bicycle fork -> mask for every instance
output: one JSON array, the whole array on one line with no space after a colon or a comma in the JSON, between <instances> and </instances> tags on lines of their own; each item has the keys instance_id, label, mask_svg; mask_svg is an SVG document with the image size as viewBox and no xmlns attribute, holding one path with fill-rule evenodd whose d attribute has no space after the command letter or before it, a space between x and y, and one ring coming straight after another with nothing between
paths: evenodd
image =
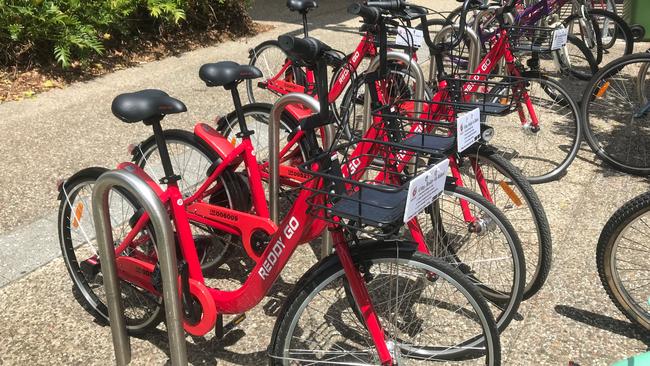
<instances>
[{"instance_id":1,"label":"bicycle fork","mask_svg":"<svg viewBox=\"0 0 650 366\"><path fill-rule=\"evenodd\" d=\"M363 318L366 327L371 337L379 356L381 365L392 365L396 364L388 348L387 341L382 327L371 300L365 283L358 269L354 263L341 228L331 224L329 228L333 239L335 251L341 262L343 268L356 304Z\"/></svg>"}]
</instances>

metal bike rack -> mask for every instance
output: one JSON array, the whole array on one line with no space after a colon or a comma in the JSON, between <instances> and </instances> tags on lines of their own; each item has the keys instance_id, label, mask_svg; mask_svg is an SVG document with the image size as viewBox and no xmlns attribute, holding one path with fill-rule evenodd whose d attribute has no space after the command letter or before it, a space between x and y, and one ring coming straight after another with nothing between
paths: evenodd
<instances>
[{"instance_id":1,"label":"metal bike rack","mask_svg":"<svg viewBox=\"0 0 650 366\"><path fill-rule=\"evenodd\" d=\"M647 94L646 96L645 89L646 84L645 82L648 71L650 67L650 63L646 62L639 69L636 79L635 91L636 91L639 105L645 105L648 101Z\"/></svg>"},{"instance_id":2,"label":"metal bike rack","mask_svg":"<svg viewBox=\"0 0 650 366\"><path fill-rule=\"evenodd\" d=\"M480 61L480 42L476 31L466 25L465 29L465 33L464 37L467 37L469 41L469 57L467 71L469 73L473 73ZM434 38L432 42L435 44L443 43L444 39L449 33L457 32L461 31L458 25L448 25L443 27ZM436 63L431 61L429 63L429 82L434 81L436 74Z\"/></svg>"},{"instance_id":3,"label":"metal bike rack","mask_svg":"<svg viewBox=\"0 0 650 366\"><path fill-rule=\"evenodd\" d=\"M269 172L270 176L269 185L270 217L275 223L279 223L279 190L280 186L279 177L279 161L280 145L279 136L281 115L288 105L299 104L309 109L316 114L320 113L320 103L314 98L308 95L300 93L290 93L279 98L273 106L269 125ZM321 256L323 257L331 253L332 243L331 237L326 229L322 235ZM328 147L332 144L334 135L333 125L329 124L324 127L325 133L324 140L324 144Z\"/></svg>"},{"instance_id":4,"label":"metal bike rack","mask_svg":"<svg viewBox=\"0 0 650 366\"><path fill-rule=\"evenodd\" d=\"M163 296L166 314L166 326L168 331L170 350L170 359L173 365L187 365L187 357L180 300L178 294L178 275L174 235L167 211L155 193L144 181L133 174L123 170L114 170L102 174L97 180L93 189L93 216L96 227L96 232L99 249L101 268L105 288L115 355L117 365L127 365L131 360L131 351L130 342L127 334L120 293L108 203L108 197L110 190L115 186L125 190L135 197L149 215L152 223L157 241L157 250L163 285Z\"/></svg>"},{"instance_id":5,"label":"metal bike rack","mask_svg":"<svg viewBox=\"0 0 650 366\"><path fill-rule=\"evenodd\" d=\"M411 56L403 52L389 51L386 58L387 61L397 61L407 65L407 69L409 72L409 76L413 78L415 82L414 99L419 100L424 100L426 83L424 75L420 66ZM371 115L370 97L368 89L365 92L363 112L363 129L364 131L368 129L370 125ZM380 65L380 57L375 57L370 63L366 72L369 73L376 71ZM422 109L422 105L419 102L415 104L414 109L417 114L421 113Z\"/></svg>"}]
</instances>

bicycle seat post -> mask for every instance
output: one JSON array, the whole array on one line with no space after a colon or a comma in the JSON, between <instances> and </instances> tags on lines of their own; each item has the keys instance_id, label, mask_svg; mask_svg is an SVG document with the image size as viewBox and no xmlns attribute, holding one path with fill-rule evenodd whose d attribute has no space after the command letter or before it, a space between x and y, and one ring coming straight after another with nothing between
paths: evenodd
<instances>
[{"instance_id":1,"label":"bicycle seat post","mask_svg":"<svg viewBox=\"0 0 650 366\"><path fill-rule=\"evenodd\" d=\"M224 86L225 89L231 91L232 98L235 108L238 120L240 131L236 135L237 138L242 138L250 136L254 134L254 131L248 129L243 112L240 95L237 88L239 80L233 82Z\"/></svg>"},{"instance_id":2,"label":"bicycle seat post","mask_svg":"<svg viewBox=\"0 0 650 366\"><path fill-rule=\"evenodd\" d=\"M308 26L307 17L307 13L306 11L301 13L302 15L303 29L304 37L308 37Z\"/></svg>"},{"instance_id":3,"label":"bicycle seat post","mask_svg":"<svg viewBox=\"0 0 650 366\"><path fill-rule=\"evenodd\" d=\"M144 120L145 125L151 125L153 129L154 134L165 176L160 179L160 184L171 184L176 182L182 178L174 173L169 154L166 144L163 131L160 122L164 116L161 115L153 117Z\"/></svg>"}]
</instances>

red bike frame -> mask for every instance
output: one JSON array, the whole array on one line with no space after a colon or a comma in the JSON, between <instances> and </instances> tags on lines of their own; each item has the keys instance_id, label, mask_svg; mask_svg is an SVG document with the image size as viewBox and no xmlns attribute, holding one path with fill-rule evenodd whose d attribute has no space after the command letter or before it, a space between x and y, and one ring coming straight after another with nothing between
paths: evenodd
<instances>
[{"instance_id":1,"label":"red bike frame","mask_svg":"<svg viewBox=\"0 0 650 366\"><path fill-rule=\"evenodd\" d=\"M337 100L351 80L352 72L356 72L364 58L374 57L377 53L374 43L374 36L370 33L366 33L359 42L354 52L346 57L347 60L345 66L343 66L339 75L331 86L328 96L328 101L331 103ZM281 95L284 95L293 92L303 93L311 95L315 97L314 92L310 86L314 85L315 77L314 72L308 69L306 72L308 87L288 81L282 79L293 65L292 61L287 59L281 69L276 75L265 81L259 83L265 88Z\"/></svg>"},{"instance_id":2,"label":"red bike frame","mask_svg":"<svg viewBox=\"0 0 650 366\"><path fill-rule=\"evenodd\" d=\"M129 170L142 178L152 187L164 204L168 205L177 235L181 254L189 266L190 292L201 304L203 312L202 317L198 324L183 323L186 330L195 335L204 335L214 327L217 314L237 314L246 312L258 304L268 292L298 245L310 242L327 226L333 237L334 247L343 267L353 294L378 353L382 364L392 364L392 358L386 344L383 331L375 312L363 280L352 260L347 243L340 227L335 224L316 219L308 214L310 210L307 200L312 193L309 189L302 190L288 214L277 227L269 220L265 201L261 204L264 197L262 181L258 174L250 176L255 209L266 214L266 218L201 202L200 198L210 185L233 162L244 161L248 174L255 174L257 163L253 154L253 147L249 137L244 137L240 145L232 149L226 157L194 195L184 200L175 181L170 183L164 191L139 167L131 163L123 163L118 168ZM190 226L189 220L197 221L224 231L239 235L250 244L250 235L254 229L264 230L271 236L270 241L264 252L257 258L255 267L242 286L234 291L225 291L205 286ZM138 232L144 228L150 218L146 213L141 216L125 239L116 249L119 277L155 294L161 295L152 285L151 276L155 269L155 258L144 258L120 256L121 251L132 244ZM307 182L307 188L314 188L321 180L315 179ZM296 141L304 136L304 131L296 133ZM204 129L209 126L196 126ZM317 163L313 168L318 169Z\"/></svg>"}]
</instances>

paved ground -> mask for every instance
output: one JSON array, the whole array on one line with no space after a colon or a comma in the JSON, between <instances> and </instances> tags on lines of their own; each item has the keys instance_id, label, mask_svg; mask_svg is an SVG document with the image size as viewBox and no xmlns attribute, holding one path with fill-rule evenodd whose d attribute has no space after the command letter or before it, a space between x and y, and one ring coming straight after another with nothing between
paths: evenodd
<instances>
[{"instance_id":1,"label":"paved ground","mask_svg":"<svg viewBox=\"0 0 650 366\"><path fill-rule=\"evenodd\" d=\"M253 38L230 42L127 70L44 94L33 100L0 104L0 126L8 135L0 146L2 155L25 157L3 160L0 199L3 209L0 215L0 299L0 364L109 364L112 356L109 329L95 324L76 302L71 291L71 284L58 253L54 213L57 205L54 181L88 165L112 166L126 158L126 145L150 135L144 126L121 124L109 112L110 101L117 93L146 88L161 88L184 101L191 112L185 115L167 118L164 126L190 128L196 120L206 121L232 109L229 97L223 91L206 88L196 76L198 67L205 62L229 59L244 62L247 54L243 51L264 40L298 28L297 17L283 9L284 0L257 1L254 17L277 26L272 31ZM603 225L616 208L631 197L648 190L648 181L615 172L602 165L584 145L579 156L561 181L536 187L549 216L554 240L554 261L551 275L543 291L522 306L521 317L502 336L505 364L522 365L538 364L561 365L573 360L583 365L604 365L623 357L646 350L650 344L650 335L643 333L625 320L608 300L597 277L595 266L595 244ZM274 319L270 307L287 294L279 290L278 294L268 298L252 312L242 326L224 341L200 339L189 340L188 349L192 364L229 364L250 365L263 363ZM346 2L321 0L321 7L311 18L318 30L312 33L336 47L348 50L355 37L340 31L356 31L356 21L345 17ZM161 331L142 339L133 339L134 364L164 364L167 358L166 336ZM306 253L293 266L311 261ZM443 6L455 6L455 1L445 0ZM47 264L26 275L43 262ZM288 275L284 281L291 283L294 279Z\"/></svg>"}]
</instances>

